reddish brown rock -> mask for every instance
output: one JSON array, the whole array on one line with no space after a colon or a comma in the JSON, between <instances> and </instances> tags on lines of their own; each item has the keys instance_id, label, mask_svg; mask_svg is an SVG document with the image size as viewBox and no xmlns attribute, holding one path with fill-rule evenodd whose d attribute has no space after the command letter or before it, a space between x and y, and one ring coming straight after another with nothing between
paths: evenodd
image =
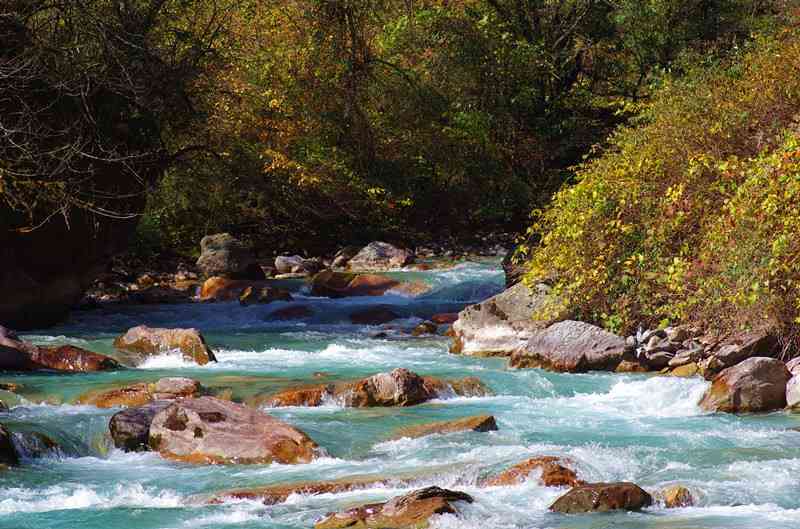
<instances>
[{"instance_id":1,"label":"reddish brown rock","mask_svg":"<svg viewBox=\"0 0 800 529\"><path fill-rule=\"evenodd\" d=\"M563 465L564 461L558 457L548 456L542 456L529 459L512 467L498 475L484 482L483 486L507 486L519 484L528 479L529 475L535 472L541 472L539 479L545 487L575 487L584 483L578 479L575 471Z\"/></svg>"},{"instance_id":2,"label":"reddish brown rock","mask_svg":"<svg viewBox=\"0 0 800 529\"><path fill-rule=\"evenodd\" d=\"M389 480L365 477L363 478L349 478L345 480L314 482L305 482L283 485L278 485L245 489L236 489L215 494L207 503L216 504L229 500L241 500L260 501L266 505L275 505L283 502L293 494L309 495L332 494L346 492L383 484Z\"/></svg>"},{"instance_id":3,"label":"reddish brown rock","mask_svg":"<svg viewBox=\"0 0 800 529\"><path fill-rule=\"evenodd\" d=\"M661 492L665 507L670 508L677 508L690 507L694 505L694 500L693 496L689 490L682 486L677 485L668 488Z\"/></svg>"},{"instance_id":4,"label":"reddish brown rock","mask_svg":"<svg viewBox=\"0 0 800 529\"><path fill-rule=\"evenodd\" d=\"M431 317L431 321L435 323L440 325L445 324L451 324L458 320L458 313L443 313L439 314L436 314Z\"/></svg>"},{"instance_id":5,"label":"reddish brown rock","mask_svg":"<svg viewBox=\"0 0 800 529\"><path fill-rule=\"evenodd\" d=\"M217 361L212 351L207 345L203 336L196 328L176 328L172 329L164 328L152 328L142 325L130 329L124 334L115 339L114 345L117 349L146 356L156 355L171 350L181 350L184 358L201 365Z\"/></svg>"},{"instance_id":6,"label":"reddish brown rock","mask_svg":"<svg viewBox=\"0 0 800 529\"><path fill-rule=\"evenodd\" d=\"M69 372L89 372L121 369L120 365L112 358L71 345L55 346L49 347L39 346L20 340L14 332L0 325L0 370L25 371L50 370Z\"/></svg>"},{"instance_id":7,"label":"reddish brown rock","mask_svg":"<svg viewBox=\"0 0 800 529\"><path fill-rule=\"evenodd\" d=\"M773 358L751 357L734 366L724 370L714 378L712 385L706 392L699 403L704 410L733 413L770 411L784 408L786 404L786 387L791 375L782 361Z\"/></svg>"},{"instance_id":8,"label":"reddish brown rock","mask_svg":"<svg viewBox=\"0 0 800 529\"><path fill-rule=\"evenodd\" d=\"M465 493L434 487L428 487L393 499L385 503L371 504L358 507L341 512L329 514L315 524L314 529L342 529L349 528L380 529L421 529L428 527L430 520L434 515L447 514L458 515L457 502L473 503L473 499Z\"/></svg>"},{"instance_id":9,"label":"reddish brown rock","mask_svg":"<svg viewBox=\"0 0 800 529\"><path fill-rule=\"evenodd\" d=\"M648 367L644 365L637 361L624 360L616 367L615 372L620 373L643 373L649 371Z\"/></svg>"},{"instance_id":10,"label":"reddish brown rock","mask_svg":"<svg viewBox=\"0 0 800 529\"><path fill-rule=\"evenodd\" d=\"M363 296L382 296L388 291L400 285L398 281L385 276L372 274L358 274L326 270L315 275L311 281L311 294L315 296L337 298Z\"/></svg>"},{"instance_id":11,"label":"reddish brown rock","mask_svg":"<svg viewBox=\"0 0 800 529\"><path fill-rule=\"evenodd\" d=\"M238 299L244 289L249 283L245 281L232 279L216 276L207 279L201 287L200 296L200 301L232 301Z\"/></svg>"},{"instance_id":12,"label":"reddish brown rock","mask_svg":"<svg viewBox=\"0 0 800 529\"><path fill-rule=\"evenodd\" d=\"M438 327L435 323L431 322L422 322L413 329L411 333L413 336L418 337L426 335L433 335L437 333Z\"/></svg>"},{"instance_id":13,"label":"reddish brown rock","mask_svg":"<svg viewBox=\"0 0 800 529\"><path fill-rule=\"evenodd\" d=\"M286 302L293 301L293 298L289 292L279 288L267 286L260 287L251 285L244 288L238 298L241 305L260 304L266 304L278 301L284 301Z\"/></svg>"},{"instance_id":14,"label":"reddish brown rock","mask_svg":"<svg viewBox=\"0 0 800 529\"><path fill-rule=\"evenodd\" d=\"M496 431L498 428L494 417L489 415L481 415L465 418L410 426L399 429L393 436L393 438L416 438L436 434L444 434L473 431L474 432L483 432Z\"/></svg>"},{"instance_id":15,"label":"reddish brown rock","mask_svg":"<svg viewBox=\"0 0 800 529\"><path fill-rule=\"evenodd\" d=\"M178 400L154 416L149 431L149 445L165 458L196 463L217 464L266 464L274 462L286 464L307 463L317 457L320 451L316 443L303 432L265 413L243 405L208 397Z\"/></svg>"},{"instance_id":16,"label":"reddish brown rock","mask_svg":"<svg viewBox=\"0 0 800 529\"><path fill-rule=\"evenodd\" d=\"M155 384L143 383L137 383L122 387L114 388L107 390L96 390L90 391L80 396L77 402L80 404L91 405L101 408L122 407L139 407L156 400L173 400L177 398L190 398L199 395L201 388L200 384L196 380L180 377L169 377L160 379Z\"/></svg>"},{"instance_id":17,"label":"reddish brown rock","mask_svg":"<svg viewBox=\"0 0 800 529\"><path fill-rule=\"evenodd\" d=\"M575 487L555 501L549 508L553 511L568 514L595 512L604 512L616 510L639 510L653 504L652 496L635 484L627 482L619 483L604 483L584 484Z\"/></svg>"}]
</instances>

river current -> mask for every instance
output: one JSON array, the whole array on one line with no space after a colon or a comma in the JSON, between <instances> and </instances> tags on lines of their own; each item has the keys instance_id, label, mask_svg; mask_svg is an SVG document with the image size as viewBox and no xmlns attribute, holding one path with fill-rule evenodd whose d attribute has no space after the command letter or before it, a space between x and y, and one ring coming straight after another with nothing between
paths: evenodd
<instances>
[{"instance_id":1,"label":"river current","mask_svg":"<svg viewBox=\"0 0 800 529\"><path fill-rule=\"evenodd\" d=\"M297 303L313 306L316 316L308 322L277 322L269 315L285 302L244 307L231 303L112 307L75 313L60 327L26 334L24 338L39 343L69 343L114 356L112 339L134 325L197 327L204 333L219 361L202 367L186 362L176 355L155 356L139 368L110 373L63 375L1 375L0 381L21 384L20 397L0 391L0 398L13 407L0 420L14 432L42 431L58 441L61 448L38 458L23 457L22 466L0 473L0 529L104 529L231 528L308 529L325 513L364 503L380 501L429 484L468 492L477 501L462 508L464 515L436 517L432 527L443 529L797 529L800 525L800 432L789 430L800 425L800 416L783 413L742 416L702 413L696 403L708 385L704 380L596 373L579 375L508 369L504 360L465 357L448 354L448 337L413 337L397 329L398 321L379 328L349 324L347 314L373 304L389 305L405 318L398 323L406 328L435 313L456 311L502 290L503 275L496 262L464 263L452 269L397 274L434 285L429 294L413 299L395 295L337 300L311 298L300 281L293 284ZM332 403L318 408L285 408L265 410L307 432L329 455L304 465L203 466L171 462L151 453L124 453L113 448L107 433L109 419L115 411L74 404L77 397L88 390L173 376L191 377L238 400L301 384L359 378L398 367L446 378L477 376L495 393L490 397L441 399L410 408L346 409ZM633 481L652 493L675 483L689 487L696 497L696 507L675 509L653 507L637 513L562 515L548 512L547 506L567 489L541 487L536 478L512 487L478 487L479 480L535 455L562 455L574 462L579 478L588 481ZM198 498L227 489L344 478L355 476L416 478L405 489L380 486L344 493L289 497L286 502L269 507L254 501L229 501L220 505L204 505ZM401 426L492 413L500 430L487 433L474 432L392 440L392 433Z\"/></svg>"}]
</instances>

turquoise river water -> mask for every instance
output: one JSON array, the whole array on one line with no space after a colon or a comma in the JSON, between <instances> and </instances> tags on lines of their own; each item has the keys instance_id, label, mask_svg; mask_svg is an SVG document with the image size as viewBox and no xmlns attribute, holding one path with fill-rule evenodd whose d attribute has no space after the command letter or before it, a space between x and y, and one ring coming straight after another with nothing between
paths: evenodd
<instances>
[{"instance_id":1,"label":"turquoise river water","mask_svg":"<svg viewBox=\"0 0 800 529\"><path fill-rule=\"evenodd\" d=\"M450 312L502 290L502 274L496 262L461 264L453 269L399 274L432 283L433 291L415 300L396 296L331 300L308 297L301 283L294 284L298 303L311 304L318 315L310 321L293 323L272 321L269 314L286 303L244 307L231 303L109 308L75 313L65 325L24 336L37 343L69 343L113 355L112 338L134 325L199 327L215 350L219 363L198 367L172 355L157 356L136 369L101 374L0 376L0 381L21 384L21 398L0 394L12 407L0 420L15 432L42 431L59 441L62 448L42 458L26 458L20 467L0 473L0 529L312 528L314 521L327 512L359 504L383 500L421 486L434 484L468 492L477 502L463 508L463 517L441 516L432 525L441 529L736 529L800 529L800 433L789 429L800 425L800 417L784 413L742 416L703 413L696 404L708 384L702 379L676 379L642 375L589 374L576 375L509 369L504 361L449 355L447 337L415 338L390 328L385 337L375 337L380 328L348 324L347 317L355 308L377 303L392 305L407 327L436 312ZM304 383L358 378L402 366L421 374L448 377L477 376L494 391L494 397L444 399L409 408L346 409L332 405L315 408L281 408L267 411L303 429L330 455L305 465L203 466L169 462L152 453L127 454L111 448L106 428L114 411L73 404L77 396L92 389L171 376L189 376L216 390L227 389L236 400ZM566 490L541 486L535 478L515 487L477 487L478 480L534 455L564 455L574 461L580 478L589 481L633 481L651 492L673 484L683 484L695 492L696 507L666 510L657 506L640 512L565 516L548 512L547 506ZM352 476L417 478L409 488L378 487L338 494L293 497L275 507L244 500L209 506L194 501L196 496L226 489L295 482L344 478ZM390 440L395 429L407 425L474 415L494 414L499 432L435 435L417 439Z\"/></svg>"}]
</instances>

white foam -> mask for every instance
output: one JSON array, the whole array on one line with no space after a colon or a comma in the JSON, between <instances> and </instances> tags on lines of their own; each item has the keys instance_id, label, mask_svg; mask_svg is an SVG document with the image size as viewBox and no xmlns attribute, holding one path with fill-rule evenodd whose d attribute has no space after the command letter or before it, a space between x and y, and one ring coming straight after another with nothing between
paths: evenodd
<instances>
[{"instance_id":1,"label":"white foam","mask_svg":"<svg viewBox=\"0 0 800 529\"><path fill-rule=\"evenodd\" d=\"M119 484L108 490L99 491L84 485L60 485L41 489L13 488L3 489L0 494L3 498L0 502L0 513L8 514L21 512L28 513L92 508L97 509L107 509L119 507L158 508L172 508L181 506L182 498L176 492L165 490L145 489L141 484L135 483Z\"/></svg>"}]
</instances>

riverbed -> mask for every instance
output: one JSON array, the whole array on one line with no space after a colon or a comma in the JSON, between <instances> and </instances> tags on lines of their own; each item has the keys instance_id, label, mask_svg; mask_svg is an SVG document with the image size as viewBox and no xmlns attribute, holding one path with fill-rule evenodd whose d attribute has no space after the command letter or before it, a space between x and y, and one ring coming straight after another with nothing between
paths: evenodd
<instances>
[{"instance_id":1,"label":"riverbed","mask_svg":"<svg viewBox=\"0 0 800 529\"><path fill-rule=\"evenodd\" d=\"M496 261L463 263L451 269L397 273L399 279L427 282L432 291L415 298L392 294L371 298L324 299L311 297L301 280L290 284L296 304L313 308L314 317L289 323L270 316L286 302L248 306L231 303L119 306L76 312L60 327L24 334L24 338L37 343L71 344L114 356L113 339L134 325L200 328L219 361L201 367L167 353L133 369L107 373L2 375L0 381L20 384L20 398L0 391L0 398L14 407L0 418L13 432L41 431L61 445L43 457L25 458L19 467L0 473L0 528L97 529L236 528L308 529L325 513L396 496L422 486L437 485L467 492L477 501L462 507L462 515L435 518L432 526L442 529L795 529L800 527L800 436L800 416L783 413L742 416L703 413L696 404L709 384L701 378L681 379L638 374L565 374L509 369L504 360L449 355L447 336L410 337L407 330L433 314L456 311L502 290L503 274ZM333 402L317 408L264 409L304 431L326 450L327 456L302 465L195 465L168 461L152 453L125 453L113 448L108 435L108 420L117 410L75 405L77 397L90 390L171 376L187 376L240 402L296 385L357 379L399 367L443 378L478 377L491 389L493 396L444 398L408 408L345 409ZM672 509L655 506L636 513L562 515L549 512L547 506L567 489L542 487L536 479L512 487L478 487L480 480L537 454L564 456L573 462L580 478L590 482L633 481L652 493L676 483L688 487L697 499L695 507ZM201 498L226 489L356 477L413 479L401 487L379 486L343 493L292 497L273 507L253 501L228 501L219 505L205 505ZM398 427L489 413L497 419L498 431L435 435L414 439L392 439ZM389 306L401 319L382 326L352 325L347 318L351 312L374 305Z\"/></svg>"}]
</instances>

